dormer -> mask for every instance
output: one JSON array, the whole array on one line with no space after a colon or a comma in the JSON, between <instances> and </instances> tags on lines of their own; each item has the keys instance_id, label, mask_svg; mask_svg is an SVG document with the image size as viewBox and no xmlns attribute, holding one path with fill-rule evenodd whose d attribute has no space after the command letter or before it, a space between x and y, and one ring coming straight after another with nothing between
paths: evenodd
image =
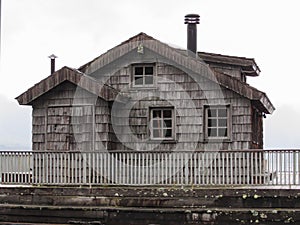
<instances>
[{"instance_id":1,"label":"dormer","mask_svg":"<svg viewBox=\"0 0 300 225\"><path fill-rule=\"evenodd\" d=\"M223 73L236 78L243 82L247 82L246 81L247 76L255 77L260 75L260 70L258 66L253 58L249 58L233 56L224 55L211 53L202 52L198 52L198 56L206 63L210 66L211 69L217 72Z\"/></svg>"}]
</instances>

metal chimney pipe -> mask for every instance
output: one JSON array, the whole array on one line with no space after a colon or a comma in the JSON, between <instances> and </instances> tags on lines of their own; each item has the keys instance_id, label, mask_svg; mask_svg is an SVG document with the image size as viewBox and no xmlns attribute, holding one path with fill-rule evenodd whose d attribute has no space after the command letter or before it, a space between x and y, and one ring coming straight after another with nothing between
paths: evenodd
<instances>
[{"instance_id":1,"label":"metal chimney pipe","mask_svg":"<svg viewBox=\"0 0 300 225\"><path fill-rule=\"evenodd\" d=\"M187 47L188 51L193 52L195 55L197 52L197 24L199 24L200 18L199 20L200 16L197 14L189 14L185 16L185 22L183 23L187 24Z\"/></svg>"},{"instance_id":2,"label":"metal chimney pipe","mask_svg":"<svg viewBox=\"0 0 300 225\"><path fill-rule=\"evenodd\" d=\"M55 59L58 57L53 54L52 55L48 56L51 60L51 73L52 75L55 71Z\"/></svg>"}]
</instances>

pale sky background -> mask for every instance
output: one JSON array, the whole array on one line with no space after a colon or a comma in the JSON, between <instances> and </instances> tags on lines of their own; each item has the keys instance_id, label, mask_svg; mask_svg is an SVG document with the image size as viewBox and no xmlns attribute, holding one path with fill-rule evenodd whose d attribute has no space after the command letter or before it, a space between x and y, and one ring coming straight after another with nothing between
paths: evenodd
<instances>
[{"instance_id":1,"label":"pale sky background","mask_svg":"<svg viewBox=\"0 0 300 225\"><path fill-rule=\"evenodd\" d=\"M186 48L186 26L183 22L185 14L194 13L200 14L200 25L198 25L198 51L202 51L254 58L262 71L259 77L248 79L249 83L260 90L266 92L276 108L275 112L264 120L265 126L265 148L300 148L300 101L299 97L300 85L299 55L300 49L300 9L298 0L186 0L182 1L168 0L111 0L107 1L101 0L2 0L0 88L0 149L31 149L31 106L19 106L14 98L50 74L50 61L47 57L53 53L59 57L56 61L56 69L66 66L77 68L108 50L140 32L144 32L163 42Z\"/></svg>"}]
</instances>

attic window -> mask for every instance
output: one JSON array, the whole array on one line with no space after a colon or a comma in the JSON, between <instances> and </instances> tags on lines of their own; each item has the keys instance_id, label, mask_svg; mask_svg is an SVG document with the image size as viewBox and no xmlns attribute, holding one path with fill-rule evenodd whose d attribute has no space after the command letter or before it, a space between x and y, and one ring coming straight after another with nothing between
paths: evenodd
<instances>
[{"instance_id":1,"label":"attic window","mask_svg":"<svg viewBox=\"0 0 300 225\"><path fill-rule=\"evenodd\" d=\"M151 65L135 65L133 68L133 86L137 87L152 86L153 86L154 82L154 65L150 64Z\"/></svg>"}]
</instances>

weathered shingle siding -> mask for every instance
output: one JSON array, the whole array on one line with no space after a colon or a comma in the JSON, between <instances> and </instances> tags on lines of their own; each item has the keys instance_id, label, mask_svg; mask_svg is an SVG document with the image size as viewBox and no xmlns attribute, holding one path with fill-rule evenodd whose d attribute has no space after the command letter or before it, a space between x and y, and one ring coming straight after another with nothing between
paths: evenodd
<instances>
[{"instance_id":1,"label":"weathered shingle siding","mask_svg":"<svg viewBox=\"0 0 300 225\"><path fill-rule=\"evenodd\" d=\"M32 135L33 149L35 151L57 151L74 150L85 151L105 149L110 148L110 133L110 110L108 102L68 82L65 82L40 98L33 103L33 111L32 115L33 119Z\"/></svg>"},{"instance_id":2,"label":"weathered shingle siding","mask_svg":"<svg viewBox=\"0 0 300 225\"><path fill-rule=\"evenodd\" d=\"M127 104L117 103L110 103L68 82L62 84L38 99L33 105L33 150L38 151L45 150L49 151L62 150L86 150L119 149L170 150L175 148L179 150L198 149L248 149L252 147L251 106L251 101L205 78L198 76L196 81L185 72L171 65L163 63L156 63L156 70L157 76L156 83L152 89L134 88L131 84L131 66L123 67L112 76L104 76L107 83L121 92L129 94L131 98ZM230 105L231 113L231 139L224 143L213 142L205 140L204 129L204 106L209 104L216 105ZM151 107L167 107L175 107L175 141L161 142L149 141L150 135L148 126ZM89 121L73 130L66 128L71 123L68 118L73 115L66 113L71 105L85 105L85 110L93 110L84 115ZM66 140L69 132L74 141ZM52 114L48 108L52 106L56 107ZM54 130L55 124L59 124ZM128 109L130 112L127 116Z\"/></svg>"},{"instance_id":3,"label":"weathered shingle siding","mask_svg":"<svg viewBox=\"0 0 300 225\"><path fill-rule=\"evenodd\" d=\"M251 101L231 91L221 87L214 82L208 80L202 77L197 77L198 83L190 76L181 70L171 65L160 63L156 63L157 79L157 83L152 90L133 87L127 82L131 80L131 67L129 66L121 69L107 80L107 84L111 85L122 92L129 93L131 98L130 102L124 106L120 107L123 113L112 114L116 130L116 134L121 140L122 144L117 144L118 149L136 148L139 147L147 149L151 149L164 150L176 147L183 150L194 148L203 149L246 149L251 147ZM229 104L231 110L232 120L231 140L225 143L209 142L205 142L203 125L204 119L204 105L208 104L218 105ZM176 142L172 143L165 143L163 142L158 145L154 142L148 141L149 137L148 122L149 124L149 108L154 107L172 106L175 105L176 117L176 125L175 129L176 137ZM160 97L147 97L155 94ZM126 114L130 110L128 121ZM140 145L145 142L147 145Z\"/></svg>"},{"instance_id":4,"label":"weathered shingle siding","mask_svg":"<svg viewBox=\"0 0 300 225\"><path fill-rule=\"evenodd\" d=\"M46 149L46 144L45 140L47 123L46 116L46 106L45 102L40 99L39 100L34 102L33 106L32 115L32 145L33 151L47 150Z\"/></svg>"},{"instance_id":5,"label":"weathered shingle siding","mask_svg":"<svg viewBox=\"0 0 300 225\"><path fill-rule=\"evenodd\" d=\"M112 134L111 136L112 131L111 126L110 107L109 103L105 101L102 99L98 98L97 101L95 108L95 151L110 149L112 148L112 143L111 145L112 139Z\"/></svg>"}]
</instances>

